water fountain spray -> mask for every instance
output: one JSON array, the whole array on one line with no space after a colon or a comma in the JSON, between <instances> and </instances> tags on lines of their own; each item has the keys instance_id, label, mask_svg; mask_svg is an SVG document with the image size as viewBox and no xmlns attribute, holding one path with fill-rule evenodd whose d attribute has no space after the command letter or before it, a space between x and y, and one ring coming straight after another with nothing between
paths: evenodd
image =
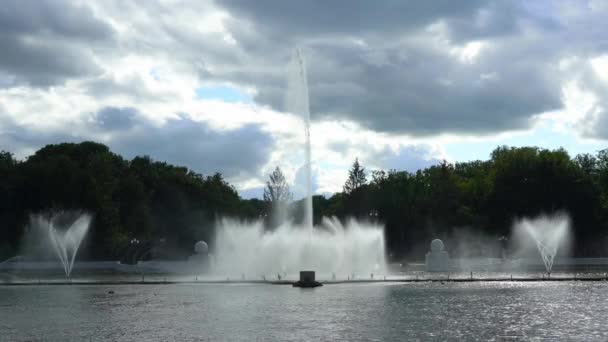
<instances>
[{"instance_id":1,"label":"water fountain spray","mask_svg":"<svg viewBox=\"0 0 608 342\"><path fill-rule=\"evenodd\" d=\"M305 159L304 169L305 173L306 192L303 224L299 226L289 221L284 222L273 231L269 232L264 229L263 221L251 222L242 222L225 219L219 222L215 242L216 248L215 271L224 275L231 274L236 276L247 273L264 274L284 274L283 278L301 271L317 270L322 276L336 278L336 272L343 274L378 274L386 271L385 258L385 242L382 226L353 220L344 225L337 218L325 218L318 229L313 229L310 117L309 98L305 63L301 49L296 49L288 67L288 78L287 105L288 111L301 117L304 122L305 143L304 145Z\"/></svg>"},{"instance_id":2,"label":"water fountain spray","mask_svg":"<svg viewBox=\"0 0 608 342\"><path fill-rule=\"evenodd\" d=\"M89 228L91 220L91 216L87 214L83 214L76 219L67 229L62 229L61 225L57 223L59 215L54 215L49 218L38 215L32 216L31 220L32 224L41 228L48 233L49 240L56 254L62 265L66 278L70 279L76 256L80 245Z\"/></svg>"},{"instance_id":3,"label":"water fountain spray","mask_svg":"<svg viewBox=\"0 0 608 342\"><path fill-rule=\"evenodd\" d=\"M523 219L516 224L516 227L526 232L528 236L532 238L540 255L548 275L550 275L553 267L555 257L560 247L569 240L570 230L570 219L565 215L560 214L551 216L541 216L534 219Z\"/></svg>"},{"instance_id":4,"label":"water fountain spray","mask_svg":"<svg viewBox=\"0 0 608 342\"><path fill-rule=\"evenodd\" d=\"M310 136L310 112L308 87L306 66L301 49L297 48L288 67L288 80L287 107L288 111L299 116L303 119L304 123L305 142L304 147L305 160L304 164L305 178L304 221L304 225L310 229L310 233L312 236L313 222L312 193L311 149Z\"/></svg>"}]
</instances>

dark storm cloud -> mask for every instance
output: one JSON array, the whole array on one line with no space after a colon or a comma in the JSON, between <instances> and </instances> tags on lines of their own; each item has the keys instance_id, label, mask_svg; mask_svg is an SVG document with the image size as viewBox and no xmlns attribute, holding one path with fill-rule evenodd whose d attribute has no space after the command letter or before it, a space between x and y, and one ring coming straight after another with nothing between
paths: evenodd
<instances>
[{"instance_id":1,"label":"dark storm cloud","mask_svg":"<svg viewBox=\"0 0 608 342\"><path fill-rule=\"evenodd\" d=\"M47 86L63 82L65 79L97 73L99 69L94 62L90 47L93 44L99 44L112 38L113 30L109 25L95 16L90 9L77 5L70 1L58 0L24 1L16 0L5 0L0 6L0 70L10 82L2 82L4 86L27 84L35 86Z\"/></svg>"}]
</instances>

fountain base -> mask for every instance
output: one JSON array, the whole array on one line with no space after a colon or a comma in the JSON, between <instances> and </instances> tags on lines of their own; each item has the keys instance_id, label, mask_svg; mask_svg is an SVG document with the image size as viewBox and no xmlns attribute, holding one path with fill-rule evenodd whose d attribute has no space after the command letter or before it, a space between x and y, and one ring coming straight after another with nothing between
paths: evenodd
<instances>
[{"instance_id":1,"label":"fountain base","mask_svg":"<svg viewBox=\"0 0 608 342\"><path fill-rule=\"evenodd\" d=\"M318 287L323 285L319 282L315 280L315 271L300 271L300 279L294 283L293 282L293 287L310 288Z\"/></svg>"}]
</instances>

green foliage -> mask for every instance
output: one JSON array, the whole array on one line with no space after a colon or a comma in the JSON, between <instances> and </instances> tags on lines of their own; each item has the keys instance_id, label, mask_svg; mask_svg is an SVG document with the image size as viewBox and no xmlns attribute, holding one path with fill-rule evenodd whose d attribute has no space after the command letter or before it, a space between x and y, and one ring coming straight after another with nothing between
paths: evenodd
<instances>
[{"instance_id":1,"label":"green foliage","mask_svg":"<svg viewBox=\"0 0 608 342\"><path fill-rule=\"evenodd\" d=\"M490 160L451 164L445 161L415 173L393 170L376 170L371 172L371 181L367 182L365 168L355 159L343 191L330 197L313 196L314 220L317 225L323 216L354 217L363 218L384 224L389 257L423 256L432 237L448 238L462 227L487 237L508 236L514 218L563 211L569 213L573 221L576 255L604 256L608 237L608 150L602 150L595 155L583 154L571 158L563 149L549 150L532 147L499 147L493 151ZM219 174L204 176L186 168L155 161L143 155L129 161L111 152L106 146L91 142L78 144L59 144L46 146L24 161L17 161L9 152L0 152L0 257L9 257L18 251L20 239L29 213L47 210L79 209L94 213L94 222L84 247L85 257L96 259L118 258L124 255L132 239L137 239L151 245L161 241L169 252L165 257L184 257L190 254L193 243L200 239L213 241L215 221L223 215L246 219L267 218L271 213L273 200L291 201L287 184L278 167L270 178L264 200L257 199L243 200L232 186Z\"/></svg>"},{"instance_id":2,"label":"green foliage","mask_svg":"<svg viewBox=\"0 0 608 342\"><path fill-rule=\"evenodd\" d=\"M365 170L360 164L357 157L353 164L351 169L349 170L348 179L344 185L343 189L345 193L349 194L356 190L362 186L367 182Z\"/></svg>"},{"instance_id":3,"label":"green foliage","mask_svg":"<svg viewBox=\"0 0 608 342\"><path fill-rule=\"evenodd\" d=\"M513 148L499 147L492 152L490 160L451 164L444 161L439 164L414 173L402 171L373 171L371 184L347 190L328 199L324 213L342 216L365 217L370 214L384 224L389 253L393 258L424 255L429 240L435 237L448 238L462 227L487 237L509 235L514 218L563 211L568 212L572 217L576 240L575 253L579 255L604 255L608 214L608 150L600 151L597 156L579 155L572 160L564 149L549 150L532 147ZM353 172L362 168L357 162L349 172L349 181L353 182Z\"/></svg>"},{"instance_id":4,"label":"green foliage","mask_svg":"<svg viewBox=\"0 0 608 342\"><path fill-rule=\"evenodd\" d=\"M13 252L17 247L30 213L51 210L83 210L94 214L94 220L83 249L90 259L119 258L133 238L142 241L164 241L175 257L181 257L190 254L194 241L201 239L209 240L213 238L213 225L218 215L237 215L241 209L241 201L235 189L224 180L220 173L204 177L185 168L154 161L148 157L136 157L130 162L111 152L106 146L91 142L85 142L78 144L47 145L23 162L16 162L9 153L0 152L0 188L2 192L0 199L0 217L7 234L3 234Z\"/></svg>"}]
</instances>

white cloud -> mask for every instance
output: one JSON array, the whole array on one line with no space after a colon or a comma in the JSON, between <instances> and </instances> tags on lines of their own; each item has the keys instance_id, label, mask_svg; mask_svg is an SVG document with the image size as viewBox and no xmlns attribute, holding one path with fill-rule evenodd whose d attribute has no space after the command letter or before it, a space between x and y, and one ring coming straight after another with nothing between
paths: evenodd
<instances>
[{"instance_id":1,"label":"white cloud","mask_svg":"<svg viewBox=\"0 0 608 342\"><path fill-rule=\"evenodd\" d=\"M593 70L600 79L605 82L608 82L608 55L604 55L596 57L595 57L590 60L591 65L593 69Z\"/></svg>"},{"instance_id":2,"label":"white cloud","mask_svg":"<svg viewBox=\"0 0 608 342\"><path fill-rule=\"evenodd\" d=\"M462 46L456 46L451 48L450 53L457 56L462 63L466 63L470 64L475 63L476 59L484 47L486 43L479 41L471 41L473 42L468 42Z\"/></svg>"}]
</instances>

